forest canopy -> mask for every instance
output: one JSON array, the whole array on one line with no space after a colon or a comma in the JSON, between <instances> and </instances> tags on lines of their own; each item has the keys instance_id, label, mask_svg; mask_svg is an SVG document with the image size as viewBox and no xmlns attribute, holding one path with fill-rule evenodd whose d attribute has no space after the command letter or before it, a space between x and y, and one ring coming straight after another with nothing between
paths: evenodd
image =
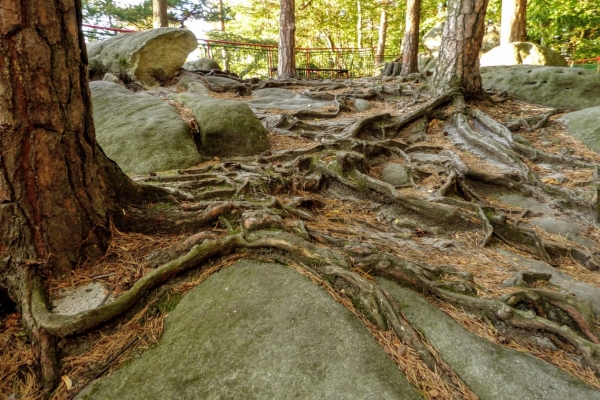
<instances>
[{"instance_id":1,"label":"forest canopy","mask_svg":"<svg viewBox=\"0 0 600 400\"><path fill-rule=\"evenodd\" d=\"M296 43L298 47L315 47L342 48L375 47L378 41L380 14L384 8L387 13L387 54L399 54L404 28L406 2L390 0L359 0L342 2L337 0L303 0L296 3ZM527 40L553 49L574 60L594 57L600 55L600 13L597 0L529 0L527 4ZM188 20L201 20L209 22L219 22L223 19L225 29L216 29L208 33L209 38L271 44L277 41L279 25L279 0L225 0L220 12L218 0L168 0L170 25L183 27ZM138 29L150 29L152 25L152 2L147 0L137 5L127 5L115 0L84 0L84 22L113 27L128 27ZM444 4L436 0L424 0L421 4L421 36L444 18ZM487 15L488 24L500 25L501 0L490 0Z\"/></svg>"}]
</instances>

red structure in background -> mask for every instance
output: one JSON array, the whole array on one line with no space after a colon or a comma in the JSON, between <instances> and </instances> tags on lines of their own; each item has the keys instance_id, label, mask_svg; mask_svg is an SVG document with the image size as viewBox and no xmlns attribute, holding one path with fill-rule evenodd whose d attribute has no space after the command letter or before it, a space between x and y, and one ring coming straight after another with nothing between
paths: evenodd
<instances>
[{"instance_id":1,"label":"red structure in background","mask_svg":"<svg viewBox=\"0 0 600 400\"><path fill-rule=\"evenodd\" d=\"M596 72L600 73L600 57L596 57L594 58L593 58L578 60L572 62L572 66L579 68L587 69L591 70L595 69L597 71Z\"/></svg>"}]
</instances>

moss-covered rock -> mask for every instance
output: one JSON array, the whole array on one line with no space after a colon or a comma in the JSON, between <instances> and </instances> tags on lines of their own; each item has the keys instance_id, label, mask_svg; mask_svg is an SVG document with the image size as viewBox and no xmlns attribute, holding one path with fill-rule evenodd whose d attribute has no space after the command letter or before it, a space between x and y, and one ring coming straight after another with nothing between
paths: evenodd
<instances>
[{"instance_id":1,"label":"moss-covered rock","mask_svg":"<svg viewBox=\"0 0 600 400\"><path fill-rule=\"evenodd\" d=\"M514 42L493 48L481 57L480 62L481 67L489 66L510 65L535 65L558 66L567 67L568 65L565 59L559 53L552 50L533 43L525 42Z\"/></svg>"},{"instance_id":2,"label":"moss-covered rock","mask_svg":"<svg viewBox=\"0 0 600 400\"><path fill-rule=\"evenodd\" d=\"M190 30L175 28L161 28L129 34L122 34L103 41L92 42L87 45L90 73L102 76L106 71L117 75L123 79L130 79L146 87L156 86L161 81L169 79L177 73L184 63L188 55L198 46L196 37Z\"/></svg>"},{"instance_id":3,"label":"moss-covered rock","mask_svg":"<svg viewBox=\"0 0 600 400\"><path fill-rule=\"evenodd\" d=\"M578 139L592 150L600 154L600 107L592 107L574 112L565 114L558 120L566 123L568 129L568 133Z\"/></svg>"},{"instance_id":4,"label":"moss-covered rock","mask_svg":"<svg viewBox=\"0 0 600 400\"><path fill-rule=\"evenodd\" d=\"M187 293L166 321L165 332L158 346L150 350L106 379L88 398L94 399L384 399L408 400L421 398L361 322L352 314L304 276L283 266L250 261L242 261L210 277L200 286Z\"/></svg>"},{"instance_id":5,"label":"moss-covered rock","mask_svg":"<svg viewBox=\"0 0 600 400\"><path fill-rule=\"evenodd\" d=\"M517 65L513 66L481 67L481 72L484 88L506 91L515 95L531 103L555 107L576 109L600 106L600 75L592 71L565 67Z\"/></svg>"},{"instance_id":6,"label":"moss-covered rock","mask_svg":"<svg viewBox=\"0 0 600 400\"><path fill-rule=\"evenodd\" d=\"M185 93L169 96L174 100L192 109L199 126L201 146L204 153L209 156L240 156L256 154L268 150L270 146L267 136L267 131L247 104L232 100L223 100L210 98L192 93Z\"/></svg>"},{"instance_id":7,"label":"moss-covered rock","mask_svg":"<svg viewBox=\"0 0 600 400\"><path fill-rule=\"evenodd\" d=\"M201 163L202 159L194 142L189 126L172 107L155 97L145 94L135 94L118 84L102 81L90 82L97 141L109 158L113 160L127 173L139 174L188 167Z\"/></svg>"}]
</instances>

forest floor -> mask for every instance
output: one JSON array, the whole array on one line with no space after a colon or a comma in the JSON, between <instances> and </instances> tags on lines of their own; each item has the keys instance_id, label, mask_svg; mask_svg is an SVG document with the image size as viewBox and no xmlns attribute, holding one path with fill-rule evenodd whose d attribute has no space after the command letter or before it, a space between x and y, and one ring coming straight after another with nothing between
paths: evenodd
<instances>
[{"instance_id":1,"label":"forest floor","mask_svg":"<svg viewBox=\"0 0 600 400\"><path fill-rule=\"evenodd\" d=\"M307 275L363 320L384 349L417 387L426 386L429 399L476 398L417 333L403 337L399 328L409 326L391 300L374 282L373 276L383 276L426 295L430 301L470 331L494 343L534 355L600 389L598 344L600 326L593 316L600 311L571 296L568 285L557 283L556 276L525 270L514 255L549 264L561 275L585 284L591 292L600 289L597 179L600 157L566 133L558 119L563 111L529 104L504 94L492 93L491 100L467 105L450 97L437 105L421 83L366 78L353 80L271 82L268 87L277 86L308 97L332 102L321 110L290 111L273 109L254 110L268 127L271 150L262 155L209 160L190 169L133 177L138 182L171 188L175 194L173 203L148 204L142 210L126 210L155 217L157 222L143 233L124 232L114 228L109 250L102 259L75 271L67 280L50 280L50 298L59 297L62 290L102 282L110 299L129 291L141 278L165 268L169 261L183 257L196 245L211 246L202 262L141 296L139 303L119 317L85 334L65 336L58 341L61 383L51 398L72 398L85 384L110 372L160 340L164 319L184 293L204 281L208 276L246 257L285 262ZM35 357L17 312L12 313L0 320L0 395L10 398L34 398L40 396ZM548 216L577 225L579 241L541 228L530 221ZM382 181L383 170L391 163L403 166L409 179L396 187ZM355 97L369 100L372 108L358 113L352 104ZM541 332L553 343L543 347L531 337ZM246 100L233 93L210 93L213 97ZM481 113L512 129L494 127ZM265 87L265 82L253 84L253 91ZM569 334L561 333L560 326L569 326ZM375 306L385 300L391 307ZM235 245L225 241L236 236ZM285 232L276 239L273 232Z\"/></svg>"}]
</instances>

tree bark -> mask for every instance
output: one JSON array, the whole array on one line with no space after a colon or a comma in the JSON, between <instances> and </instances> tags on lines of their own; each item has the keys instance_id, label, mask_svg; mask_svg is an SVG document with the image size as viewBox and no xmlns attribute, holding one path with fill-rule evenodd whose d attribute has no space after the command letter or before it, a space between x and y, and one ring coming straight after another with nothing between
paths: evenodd
<instances>
[{"instance_id":1,"label":"tree bark","mask_svg":"<svg viewBox=\"0 0 600 400\"><path fill-rule=\"evenodd\" d=\"M433 76L429 84L429 88L434 95L439 95L452 90L460 90L468 98L483 98L482 82L479 67L479 55L485 30L485 17L488 0L453 0L448 2L448 15L444 28L438 63Z\"/></svg>"},{"instance_id":2,"label":"tree bark","mask_svg":"<svg viewBox=\"0 0 600 400\"><path fill-rule=\"evenodd\" d=\"M280 21L278 55L278 78L282 79L287 78L295 78L296 74L295 65L295 0L280 0Z\"/></svg>"},{"instance_id":3,"label":"tree bark","mask_svg":"<svg viewBox=\"0 0 600 400\"><path fill-rule=\"evenodd\" d=\"M409 74L418 72L418 56L419 34L421 0L407 0L406 27L403 42L403 58L401 75L405 76Z\"/></svg>"},{"instance_id":4,"label":"tree bark","mask_svg":"<svg viewBox=\"0 0 600 400\"><path fill-rule=\"evenodd\" d=\"M361 0L356 0L357 14L357 23L356 27L357 33L357 48L362 50L363 46L362 32L363 20L362 11Z\"/></svg>"},{"instance_id":5,"label":"tree bark","mask_svg":"<svg viewBox=\"0 0 600 400\"><path fill-rule=\"evenodd\" d=\"M376 53L376 63L384 63L387 28L388 23L387 10L384 4L382 8L381 13L379 29L378 42Z\"/></svg>"},{"instance_id":6,"label":"tree bark","mask_svg":"<svg viewBox=\"0 0 600 400\"><path fill-rule=\"evenodd\" d=\"M85 44L80 29L81 7L79 1L38 0L10 1L13 6L5 6L0 18L0 121L0 212L2 223L0 227L0 259L9 256L13 259L45 265L47 274L64 275L84 256L100 255L104 250L108 236L108 215L102 199L96 162L98 156L87 79L87 64Z\"/></svg>"},{"instance_id":7,"label":"tree bark","mask_svg":"<svg viewBox=\"0 0 600 400\"><path fill-rule=\"evenodd\" d=\"M527 34L526 31L526 10L527 0L502 0L501 26L500 43L502 45L514 42L519 42L526 41Z\"/></svg>"},{"instance_id":8,"label":"tree bark","mask_svg":"<svg viewBox=\"0 0 600 400\"><path fill-rule=\"evenodd\" d=\"M167 0L152 0L153 10L153 28L168 27L167 6Z\"/></svg>"}]
</instances>

